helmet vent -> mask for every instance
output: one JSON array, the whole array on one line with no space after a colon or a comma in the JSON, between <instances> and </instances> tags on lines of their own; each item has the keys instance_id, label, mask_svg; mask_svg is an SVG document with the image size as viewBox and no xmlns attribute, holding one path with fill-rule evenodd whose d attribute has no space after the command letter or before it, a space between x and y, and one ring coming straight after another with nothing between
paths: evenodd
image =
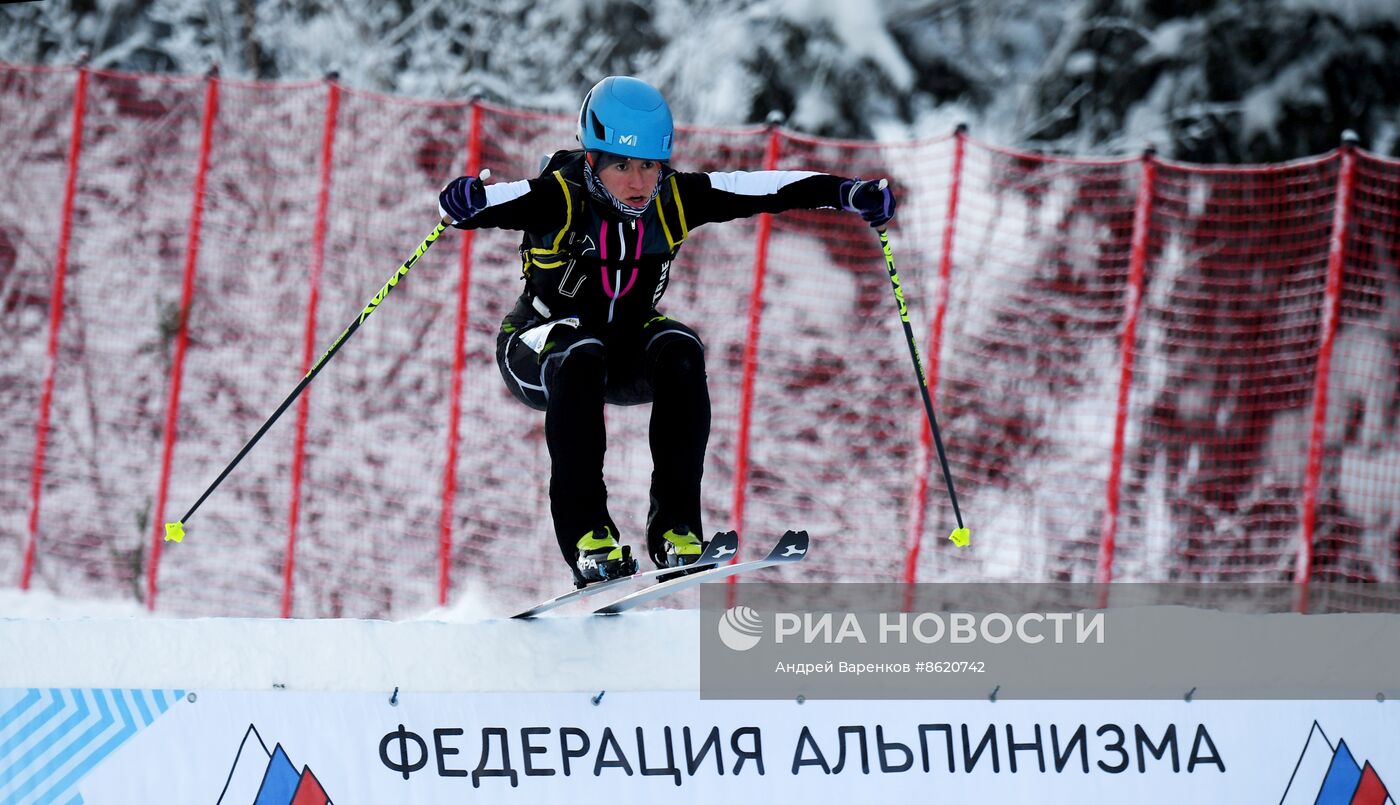
<instances>
[{"instance_id":1,"label":"helmet vent","mask_svg":"<svg viewBox=\"0 0 1400 805\"><path fill-rule=\"evenodd\" d=\"M607 142L606 128L598 118L596 114L589 110L589 116L595 138Z\"/></svg>"}]
</instances>

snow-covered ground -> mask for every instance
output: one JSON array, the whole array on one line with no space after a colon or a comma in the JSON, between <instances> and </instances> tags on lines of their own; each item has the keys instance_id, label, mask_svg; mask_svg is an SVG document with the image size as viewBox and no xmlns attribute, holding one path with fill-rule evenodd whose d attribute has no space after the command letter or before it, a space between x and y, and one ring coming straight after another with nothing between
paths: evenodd
<instances>
[{"instance_id":1,"label":"snow-covered ground","mask_svg":"<svg viewBox=\"0 0 1400 805\"><path fill-rule=\"evenodd\" d=\"M148 617L126 606L58 601L47 595L6 592L0 598L0 656L21 659L0 663L0 688L98 687L249 690L474 691L700 690L700 659L702 640L702 612L692 609L659 609L609 617L587 615L583 604L527 622L503 617L473 602L408 620L201 618ZM1125 588L1108 613L1106 651L1096 662L1111 660L1126 669L1120 675L1091 669L1055 676L1057 655L1039 653L1039 670L1064 696L1141 697L1144 691L1200 689L1202 698L1320 695L1354 698L1358 690L1386 699L1400 697L1393 669L1400 664L1400 618L1392 614L1297 615L1225 611L1179 606L1140 606L1126 598L1138 590ZM1042 684L1010 666L985 678L1005 686L1010 699ZM1163 650L1161 640L1179 648Z\"/></svg>"},{"instance_id":2,"label":"snow-covered ground","mask_svg":"<svg viewBox=\"0 0 1400 805\"><path fill-rule=\"evenodd\" d=\"M377 690L387 685L423 691L474 690L576 690L606 679L611 686L635 690L698 688L697 611L640 612L621 618L547 618L527 623L509 620L481 601L466 598L450 608L433 610L406 621L215 618L182 619L149 615L144 608L125 602L75 600L46 593L0 590L0 657L23 659L0 663L0 688L97 686L268 690L280 685L293 689Z\"/></svg>"}]
</instances>

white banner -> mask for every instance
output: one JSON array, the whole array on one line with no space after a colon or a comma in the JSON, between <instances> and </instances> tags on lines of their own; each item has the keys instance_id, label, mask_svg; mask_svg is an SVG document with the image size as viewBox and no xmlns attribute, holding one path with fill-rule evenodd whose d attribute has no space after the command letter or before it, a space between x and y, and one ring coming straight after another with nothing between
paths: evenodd
<instances>
[{"instance_id":1,"label":"white banner","mask_svg":"<svg viewBox=\"0 0 1400 805\"><path fill-rule=\"evenodd\" d=\"M1391 702L752 702L702 701L693 693L399 693L392 703L388 693L56 690L0 690L0 802L105 805L202 802L217 805L378 805L386 803L566 803L815 801L919 801L1379 803L1387 800L1387 783L1400 784L1400 710Z\"/></svg>"}]
</instances>

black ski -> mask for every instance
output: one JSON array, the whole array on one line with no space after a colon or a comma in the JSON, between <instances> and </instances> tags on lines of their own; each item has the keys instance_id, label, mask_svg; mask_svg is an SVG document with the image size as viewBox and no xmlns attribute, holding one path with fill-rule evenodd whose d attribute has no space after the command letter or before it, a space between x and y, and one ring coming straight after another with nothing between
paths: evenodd
<instances>
[{"instance_id":1,"label":"black ski","mask_svg":"<svg viewBox=\"0 0 1400 805\"><path fill-rule=\"evenodd\" d=\"M764 559L728 565L720 565L655 584L632 593L596 610L594 614L617 614L674 593L708 582L776 565L801 561L808 553L809 537L806 531L787 531Z\"/></svg>"},{"instance_id":2,"label":"black ski","mask_svg":"<svg viewBox=\"0 0 1400 805\"><path fill-rule=\"evenodd\" d=\"M628 582L644 581L656 578L697 573L706 568L728 561L734 557L738 548L738 537L734 530L716 534L709 542L702 553L692 565L680 568L669 568L652 570L595 583L551 598L511 617L514 618L531 618L578 600L592 596Z\"/></svg>"}]
</instances>

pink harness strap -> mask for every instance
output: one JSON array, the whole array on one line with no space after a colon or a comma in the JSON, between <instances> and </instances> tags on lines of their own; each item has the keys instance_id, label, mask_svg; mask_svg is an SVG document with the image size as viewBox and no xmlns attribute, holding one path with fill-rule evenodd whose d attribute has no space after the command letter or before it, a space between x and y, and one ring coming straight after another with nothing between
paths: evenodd
<instances>
[{"instance_id":1,"label":"pink harness strap","mask_svg":"<svg viewBox=\"0 0 1400 805\"><path fill-rule=\"evenodd\" d=\"M601 277L605 293L612 298L616 299L628 293L635 283L638 273L638 267L634 266L631 272L628 282L620 292L614 293L614 288L609 280L606 262L601 264ZM606 222L600 224L600 231L599 244L600 256L603 261L607 261L607 249ZM644 226L641 220L637 221L638 233L634 259L639 261L642 254L642 247L644 236ZM620 237L624 234L619 223ZM625 246L625 237L621 241Z\"/></svg>"}]
</instances>

